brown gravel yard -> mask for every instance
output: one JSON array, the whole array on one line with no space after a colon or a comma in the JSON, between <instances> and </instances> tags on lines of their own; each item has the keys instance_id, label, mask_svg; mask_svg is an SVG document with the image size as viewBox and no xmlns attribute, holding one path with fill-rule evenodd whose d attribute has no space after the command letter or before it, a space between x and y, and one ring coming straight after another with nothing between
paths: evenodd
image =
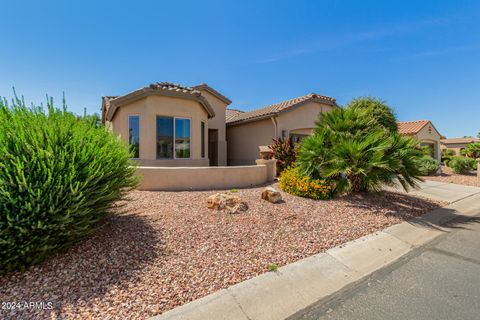
<instances>
[{"instance_id":1,"label":"brown gravel yard","mask_svg":"<svg viewBox=\"0 0 480 320\"><path fill-rule=\"evenodd\" d=\"M118 210L96 234L72 248L25 272L0 277L0 302L53 302L52 310L26 310L11 312L0 310L0 318L35 319L144 319L268 271L268 265L274 263L281 266L323 251L327 249L422 214L441 204L401 193L386 192L384 197L370 195L341 197L331 201L317 201L296 197L283 193L284 203L274 204L259 199L262 188L240 189L237 194L250 205L247 213L236 215L215 212L206 208L206 197L216 192L156 192L134 191L129 196L132 200Z\"/></svg>"},{"instance_id":2,"label":"brown gravel yard","mask_svg":"<svg viewBox=\"0 0 480 320\"><path fill-rule=\"evenodd\" d=\"M447 167L442 167L442 174L437 176L432 176L424 177L424 179L428 180L445 182L464 185L480 187L480 178L478 178L476 173L464 174L458 174L454 173L452 169Z\"/></svg>"}]
</instances>

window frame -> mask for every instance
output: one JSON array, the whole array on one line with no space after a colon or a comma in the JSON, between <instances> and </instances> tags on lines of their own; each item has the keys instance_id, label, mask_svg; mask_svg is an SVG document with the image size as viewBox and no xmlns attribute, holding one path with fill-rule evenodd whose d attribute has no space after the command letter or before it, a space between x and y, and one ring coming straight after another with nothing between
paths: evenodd
<instances>
[{"instance_id":1,"label":"window frame","mask_svg":"<svg viewBox=\"0 0 480 320\"><path fill-rule=\"evenodd\" d=\"M205 132L206 128L206 124L205 121L201 121L200 127L201 129L201 138L200 136L201 144L201 157L203 160L206 156L206 136Z\"/></svg>"},{"instance_id":2,"label":"window frame","mask_svg":"<svg viewBox=\"0 0 480 320\"><path fill-rule=\"evenodd\" d=\"M155 118L155 134L156 132L155 141L156 148L155 152L156 156L156 160L167 160L165 161L174 160L191 160L192 158L192 118L188 117L180 117L165 115L157 114ZM158 130L157 127L157 121L158 117L167 118L169 118L173 120L173 157L171 158L158 158L157 156L158 152L157 135ZM189 153L190 157L188 158L177 158L175 149L176 141L175 143L176 137L176 119L182 119L189 120L189 127L190 135L189 140L190 138L189 145Z\"/></svg>"},{"instance_id":3,"label":"window frame","mask_svg":"<svg viewBox=\"0 0 480 320\"><path fill-rule=\"evenodd\" d=\"M127 120L128 136L128 143L129 147L131 146L130 141L130 118L133 117L137 117L138 119L138 157L136 157L130 158L136 160L140 159L140 130L140 115L138 114L128 114Z\"/></svg>"}]
</instances>

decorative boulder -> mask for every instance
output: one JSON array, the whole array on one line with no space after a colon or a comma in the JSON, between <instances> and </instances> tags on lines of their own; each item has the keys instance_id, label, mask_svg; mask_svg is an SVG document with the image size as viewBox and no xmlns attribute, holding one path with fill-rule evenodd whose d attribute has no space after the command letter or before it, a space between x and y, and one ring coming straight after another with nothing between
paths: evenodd
<instances>
[{"instance_id":1,"label":"decorative boulder","mask_svg":"<svg viewBox=\"0 0 480 320\"><path fill-rule=\"evenodd\" d=\"M273 188L274 187L267 187L262 191L261 198L272 203L277 203L281 201L282 199L281 193Z\"/></svg>"},{"instance_id":2,"label":"decorative boulder","mask_svg":"<svg viewBox=\"0 0 480 320\"><path fill-rule=\"evenodd\" d=\"M229 194L217 193L207 198L207 207L211 209L222 210L226 209L228 213L233 214L239 213L248 210L248 206L245 201L244 203L239 196Z\"/></svg>"}]
</instances>

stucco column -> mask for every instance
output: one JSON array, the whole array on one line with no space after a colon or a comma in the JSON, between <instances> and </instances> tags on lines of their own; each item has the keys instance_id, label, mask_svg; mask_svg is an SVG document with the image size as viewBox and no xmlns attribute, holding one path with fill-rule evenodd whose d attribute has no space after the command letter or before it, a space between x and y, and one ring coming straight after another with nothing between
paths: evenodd
<instances>
[{"instance_id":1,"label":"stucco column","mask_svg":"<svg viewBox=\"0 0 480 320\"><path fill-rule=\"evenodd\" d=\"M271 182L272 180L273 182L276 175L276 159L267 159L269 160L263 159L257 159L256 162L257 165L266 165L267 169L267 181Z\"/></svg>"},{"instance_id":2,"label":"stucco column","mask_svg":"<svg viewBox=\"0 0 480 320\"><path fill-rule=\"evenodd\" d=\"M480 158L478 158L477 161L477 178L479 178L480 180Z\"/></svg>"}]
</instances>

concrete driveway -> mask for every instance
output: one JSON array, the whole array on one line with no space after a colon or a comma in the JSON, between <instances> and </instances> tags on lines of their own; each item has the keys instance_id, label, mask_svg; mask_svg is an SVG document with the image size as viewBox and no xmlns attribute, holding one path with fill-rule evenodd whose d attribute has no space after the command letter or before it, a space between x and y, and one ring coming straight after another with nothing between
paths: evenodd
<instances>
[{"instance_id":1,"label":"concrete driveway","mask_svg":"<svg viewBox=\"0 0 480 320\"><path fill-rule=\"evenodd\" d=\"M480 194L480 188L449 183L426 180L425 182L420 183L420 188L411 190L408 192L414 195L418 195L429 198L434 200L445 201L450 203L458 201L476 194ZM403 190L402 186L399 186L395 188L386 188L389 189Z\"/></svg>"},{"instance_id":2,"label":"concrete driveway","mask_svg":"<svg viewBox=\"0 0 480 320\"><path fill-rule=\"evenodd\" d=\"M478 218L458 219L448 224L449 233L444 234L426 246L416 249L393 264L378 271L360 282L341 291L328 299L319 302L289 318L290 320L327 319L437 319L480 319L480 219Z\"/></svg>"}]
</instances>

